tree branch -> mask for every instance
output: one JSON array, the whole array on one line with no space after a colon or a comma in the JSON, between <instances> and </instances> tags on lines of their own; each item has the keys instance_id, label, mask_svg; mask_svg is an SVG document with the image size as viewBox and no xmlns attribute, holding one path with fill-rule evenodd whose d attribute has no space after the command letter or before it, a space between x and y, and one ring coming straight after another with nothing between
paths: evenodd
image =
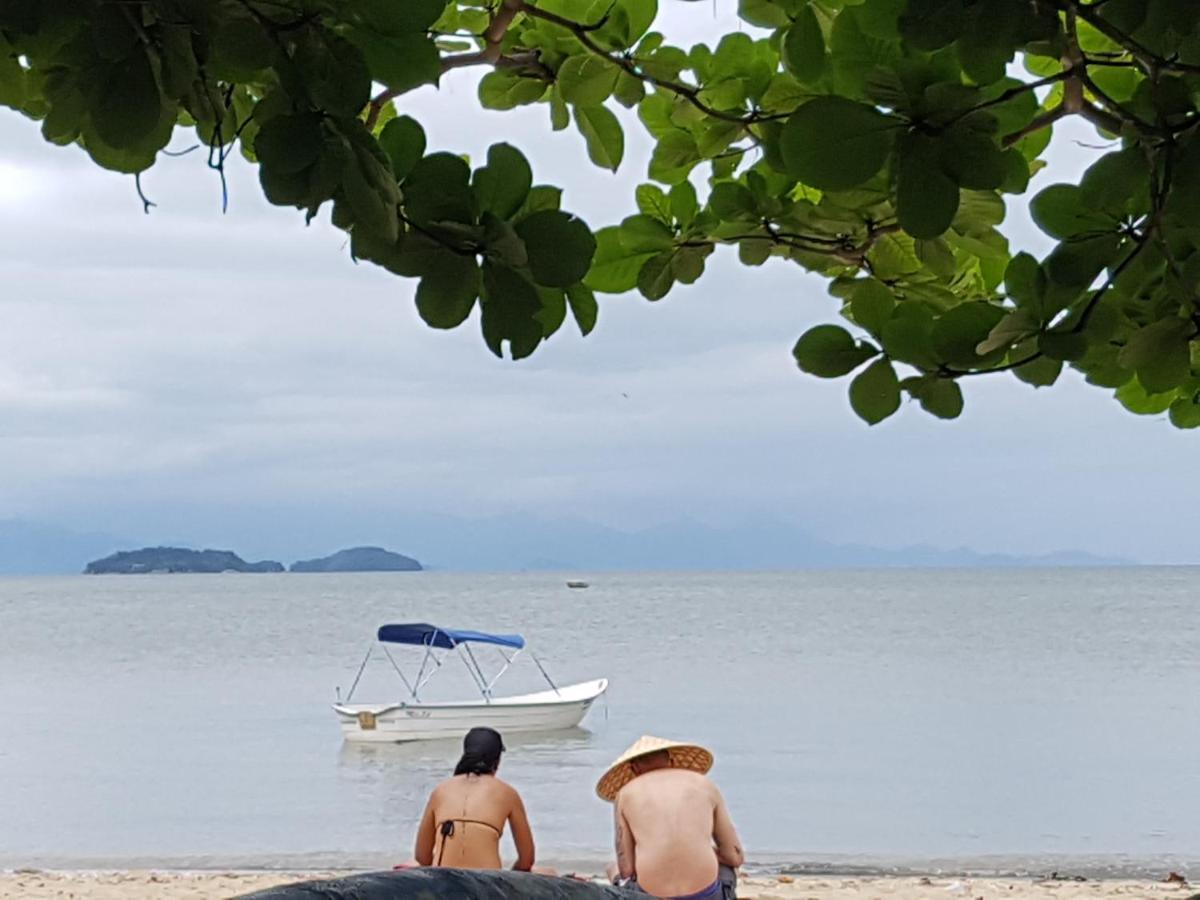
<instances>
[{"instance_id":1,"label":"tree branch","mask_svg":"<svg viewBox=\"0 0 1200 900\"><path fill-rule=\"evenodd\" d=\"M1143 65L1148 74L1152 74L1155 69L1163 69L1200 74L1200 65L1187 64L1159 56L1097 14L1095 4L1085 4L1075 0L1057 0L1060 8L1079 17L1115 43L1124 48Z\"/></svg>"},{"instance_id":2,"label":"tree branch","mask_svg":"<svg viewBox=\"0 0 1200 900\"><path fill-rule=\"evenodd\" d=\"M1050 126L1054 123L1068 114L1065 104L1061 103L1055 107L1035 117L1029 124L1015 132L1005 135L1000 144L1006 148L1013 146L1029 135Z\"/></svg>"},{"instance_id":3,"label":"tree branch","mask_svg":"<svg viewBox=\"0 0 1200 900\"><path fill-rule=\"evenodd\" d=\"M976 370L959 370L940 365L936 373L950 378L955 378L988 375L1012 370L1033 362L1045 355L1039 350L1022 359L991 368Z\"/></svg>"},{"instance_id":4,"label":"tree branch","mask_svg":"<svg viewBox=\"0 0 1200 900\"><path fill-rule=\"evenodd\" d=\"M1141 233L1136 236L1136 244L1130 252L1111 272L1103 284L1095 290L1082 311L1078 322L1071 328L1069 333L1081 333L1086 327L1095 309L1100 301L1113 286L1122 273L1133 263L1146 247L1153 232L1157 226L1149 225Z\"/></svg>"},{"instance_id":5,"label":"tree branch","mask_svg":"<svg viewBox=\"0 0 1200 900\"><path fill-rule=\"evenodd\" d=\"M498 67L527 67L537 69L539 76L548 81L553 79L553 74L542 64L536 50L505 57L502 53L502 45L508 29L522 8L521 0L504 0L495 11L489 24L481 36L484 43L482 50L443 57L440 71L445 72L453 69L483 64L488 64ZM373 130L385 105L402 92L388 89L372 98L368 106L365 122L367 129Z\"/></svg>"},{"instance_id":6,"label":"tree branch","mask_svg":"<svg viewBox=\"0 0 1200 900\"><path fill-rule=\"evenodd\" d=\"M960 112L939 127L943 129L950 127L973 113L1005 103L1028 92L1060 82L1068 80L1075 76L1075 66L1070 66L1057 73L1031 82L1027 82L1006 90L992 99L985 101Z\"/></svg>"},{"instance_id":7,"label":"tree branch","mask_svg":"<svg viewBox=\"0 0 1200 900\"><path fill-rule=\"evenodd\" d=\"M700 88L675 81L656 77L640 69L632 59L610 53L595 42L589 33L597 27L585 25L532 5L526 0L505 0L505 4L519 4L519 9L527 15L556 25L570 32L592 53L607 60L632 76L662 89L669 91L683 98L706 115L747 128L752 124L783 117L776 115L764 115L757 113L741 115L715 109L699 98Z\"/></svg>"}]
</instances>

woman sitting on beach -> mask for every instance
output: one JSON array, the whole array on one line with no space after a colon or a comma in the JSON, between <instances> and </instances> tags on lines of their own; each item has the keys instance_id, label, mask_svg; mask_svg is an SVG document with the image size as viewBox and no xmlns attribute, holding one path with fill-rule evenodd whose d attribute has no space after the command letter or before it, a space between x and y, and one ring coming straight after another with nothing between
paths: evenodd
<instances>
[{"instance_id":1,"label":"woman sitting on beach","mask_svg":"<svg viewBox=\"0 0 1200 900\"><path fill-rule=\"evenodd\" d=\"M502 867L499 846L505 823L509 824L517 852L517 859L512 868L521 871L532 871L535 855L534 841L521 797L516 790L495 776L504 747L500 734L491 728L472 728L464 738L462 755L451 778L438 785L431 794L419 827L415 848L415 859L420 865L475 869L498 869Z\"/></svg>"}]
</instances>

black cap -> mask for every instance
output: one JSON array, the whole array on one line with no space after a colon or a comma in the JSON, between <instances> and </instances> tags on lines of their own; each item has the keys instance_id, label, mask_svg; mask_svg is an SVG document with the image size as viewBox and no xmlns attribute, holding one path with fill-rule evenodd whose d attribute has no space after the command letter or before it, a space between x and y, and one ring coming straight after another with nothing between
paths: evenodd
<instances>
[{"instance_id":1,"label":"black cap","mask_svg":"<svg viewBox=\"0 0 1200 900\"><path fill-rule=\"evenodd\" d=\"M500 734L494 729L487 727L476 727L469 730L463 740L463 750L465 754L476 755L484 759L494 759L506 750Z\"/></svg>"},{"instance_id":2,"label":"black cap","mask_svg":"<svg viewBox=\"0 0 1200 900\"><path fill-rule=\"evenodd\" d=\"M463 753L454 771L454 775L475 774L494 774L499 765L501 755L505 750L500 734L492 728L484 727L471 728L464 738L463 745Z\"/></svg>"}]
</instances>

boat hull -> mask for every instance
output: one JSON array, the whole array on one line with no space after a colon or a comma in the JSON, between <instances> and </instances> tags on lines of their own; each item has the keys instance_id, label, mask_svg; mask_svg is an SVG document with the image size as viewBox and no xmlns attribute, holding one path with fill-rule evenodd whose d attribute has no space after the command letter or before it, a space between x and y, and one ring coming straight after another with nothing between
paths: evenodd
<instances>
[{"instance_id":1,"label":"boat hull","mask_svg":"<svg viewBox=\"0 0 1200 900\"><path fill-rule=\"evenodd\" d=\"M432 704L418 703L374 704L335 704L333 708L338 718L345 740L364 743L382 743L459 738L472 727L490 726L504 734L561 730L578 726L596 699L607 690L607 680L601 679L562 687L557 690L511 697L495 698L489 703L479 702Z\"/></svg>"}]
</instances>

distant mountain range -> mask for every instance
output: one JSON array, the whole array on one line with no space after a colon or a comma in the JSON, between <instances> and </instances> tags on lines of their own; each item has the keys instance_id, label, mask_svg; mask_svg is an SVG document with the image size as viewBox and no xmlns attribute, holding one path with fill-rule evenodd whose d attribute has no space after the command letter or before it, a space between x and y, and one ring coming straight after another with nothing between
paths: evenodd
<instances>
[{"instance_id":1,"label":"distant mountain range","mask_svg":"<svg viewBox=\"0 0 1200 900\"><path fill-rule=\"evenodd\" d=\"M346 545L365 530L377 536L377 543L403 549L437 569L468 571L577 570L779 570L813 568L1090 566L1135 565L1134 561L1068 550L1029 556L986 553L963 547L948 549L919 545L890 549L825 541L797 524L759 519L719 528L692 521L673 522L638 531L625 531L578 519L552 519L524 514L473 520L441 515L374 516L360 522L323 516L323 529L276 513L258 520L248 515L230 515L227 522L210 523L195 534L170 535L172 544L237 547L240 553L257 558L288 559L314 554L312 548ZM124 548L153 545L155 541L73 530L43 523L9 520L0 522L0 574L76 574L89 562ZM286 526L298 529L289 535Z\"/></svg>"},{"instance_id":2,"label":"distant mountain range","mask_svg":"<svg viewBox=\"0 0 1200 900\"><path fill-rule=\"evenodd\" d=\"M79 532L53 525L21 520L0 520L0 574L78 574L88 561L108 554L130 545L130 541L114 535L96 532Z\"/></svg>"}]
</instances>

